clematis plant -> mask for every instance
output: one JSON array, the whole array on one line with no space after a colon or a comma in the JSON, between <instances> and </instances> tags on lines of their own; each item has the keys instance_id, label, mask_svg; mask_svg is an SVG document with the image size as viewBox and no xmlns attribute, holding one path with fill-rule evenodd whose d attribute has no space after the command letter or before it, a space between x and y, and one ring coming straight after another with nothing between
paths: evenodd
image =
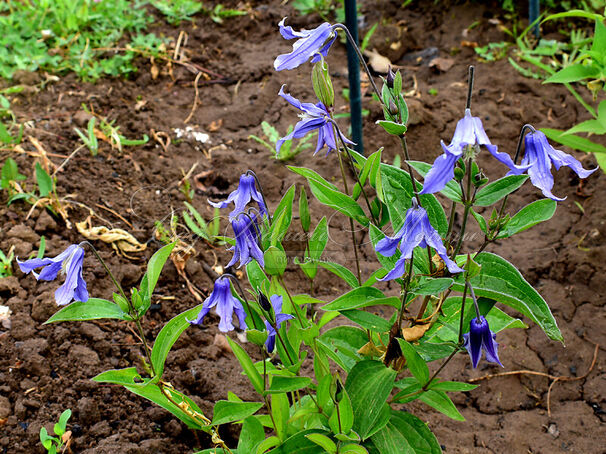
<instances>
[{"instance_id":1,"label":"clematis plant","mask_svg":"<svg viewBox=\"0 0 606 454\"><path fill-rule=\"evenodd\" d=\"M527 327L499 308L505 305L537 324L551 340L564 340L546 301L508 260L488 250L495 241L503 241L552 217L557 207L550 167L568 166L582 178L590 174L574 158L552 148L541 133L524 125L513 158L492 145L480 119L471 115L473 67L469 75L469 95L449 146L433 138L434 164L413 160L429 152L408 150L408 112L400 72L391 73L380 91L368 72L372 88L382 106L384 118L375 125L399 140L405 169L382 162L382 148L368 156L357 154L331 116L335 94L324 57L341 25L322 24L313 30L296 32L282 21L278 27L283 37L297 40L291 53L276 58L276 70L295 68L310 59L317 61L312 70L312 85L319 101L305 104L281 90L278 95L302 112L302 118L287 139L319 130L317 150L328 147L327 162L338 161L343 181L335 182L306 167L288 167L303 178L315 200L348 219L352 246L330 245L344 255L341 263L326 254L330 239L343 233L330 227L329 217L313 218L306 190L300 189L297 204L295 184L286 190L281 199L267 202L254 172L241 174L238 187L223 201L209 203L222 209L235 205L229 216L235 237L225 239L232 246L222 258L230 268L238 262L242 272L217 276L203 301L165 323L151 346L143 325L159 276L175 245L166 245L152 256L139 286L124 290L102 261L117 289L112 301L96 298L84 299L81 284L82 254L76 245L56 258L19 262L25 272L46 266L36 278L54 278L65 265L67 289L77 301L60 309L48 323L106 318L134 324L141 340L142 367L131 366L98 374L94 381L120 385L172 413L191 429L208 433L205 449L196 453L275 454L295 452L318 453L382 454L421 453L441 453L441 445L425 423L419 405L401 407L416 400L462 422L463 418L447 393L473 390L476 385L444 379L445 366L456 356L469 354L472 369L478 366L484 352L488 367L506 366L495 338L505 329ZM225 389L225 399L214 403L212 418L206 416L193 399L165 381L165 363L171 349L184 330L214 325L213 307L219 318L219 326L256 395L248 402ZM547 195L510 216L506 199L529 179ZM509 168L509 173L486 176L482 168L481 147ZM372 267L359 266L360 237L368 237L378 260ZM237 446L230 446L219 436L218 425L236 423L240 434ZM468 223L474 218L485 239L482 243L468 241ZM296 288L291 277L299 268L310 281L309 289ZM319 294L314 289L314 278L321 273L330 284ZM288 233L306 234L293 251ZM245 337L232 335L234 314ZM494 207L488 219L477 207ZM436 193L449 200L446 211ZM525 141L523 162L517 162Z\"/></svg>"}]
</instances>

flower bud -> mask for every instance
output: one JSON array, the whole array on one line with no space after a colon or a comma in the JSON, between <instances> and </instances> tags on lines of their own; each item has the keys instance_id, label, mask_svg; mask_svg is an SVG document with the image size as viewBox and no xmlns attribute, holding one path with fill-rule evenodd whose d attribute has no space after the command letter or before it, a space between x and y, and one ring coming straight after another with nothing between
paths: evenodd
<instances>
[{"instance_id":1,"label":"flower bud","mask_svg":"<svg viewBox=\"0 0 606 454\"><path fill-rule=\"evenodd\" d=\"M459 167L455 167L454 172L455 179L458 181L462 181L465 175L465 171L461 168Z\"/></svg>"},{"instance_id":2,"label":"flower bud","mask_svg":"<svg viewBox=\"0 0 606 454\"><path fill-rule=\"evenodd\" d=\"M398 114L399 112L399 110L395 103L390 98L389 105L389 110L390 114L394 116Z\"/></svg>"},{"instance_id":3,"label":"flower bud","mask_svg":"<svg viewBox=\"0 0 606 454\"><path fill-rule=\"evenodd\" d=\"M481 172L476 173L473 178L473 183L475 187L480 187L484 185L488 182L488 178L480 171Z\"/></svg>"},{"instance_id":4,"label":"flower bud","mask_svg":"<svg viewBox=\"0 0 606 454\"><path fill-rule=\"evenodd\" d=\"M269 312L271 309L271 304L269 300L265 294L261 292L260 292L258 296L259 303L261 307L264 311Z\"/></svg>"},{"instance_id":5,"label":"flower bud","mask_svg":"<svg viewBox=\"0 0 606 454\"><path fill-rule=\"evenodd\" d=\"M394 88L395 74L390 66L387 74L386 81L386 82L389 88L392 89Z\"/></svg>"},{"instance_id":6,"label":"flower bud","mask_svg":"<svg viewBox=\"0 0 606 454\"><path fill-rule=\"evenodd\" d=\"M315 93L319 100L328 108L332 107L334 104L334 91L329 72L327 63L326 63L323 58L313 66L312 73L312 85Z\"/></svg>"}]
</instances>

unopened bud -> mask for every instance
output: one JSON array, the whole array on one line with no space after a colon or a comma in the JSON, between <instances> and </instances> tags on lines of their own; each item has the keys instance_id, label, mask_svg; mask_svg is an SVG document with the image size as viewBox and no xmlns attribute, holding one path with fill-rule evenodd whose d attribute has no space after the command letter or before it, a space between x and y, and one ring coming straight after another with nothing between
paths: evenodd
<instances>
[{"instance_id":1,"label":"unopened bud","mask_svg":"<svg viewBox=\"0 0 606 454\"><path fill-rule=\"evenodd\" d=\"M389 88L391 89L395 88L394 87L395 76L396 76L391 67L390 66L387 74L386 81L386 82Z\"/></svg>"},{"instance_id":2,"label":"unopened bud","mask_svg":"<svg viewBox=\"0 0 606 454\"><path fill-rule=\"evenodd\" d=\"M315 93L319 100L328 108L332 107L334 104L334 91L329 72L327 63L326 63L323 58L313 66L312 73L312 85Z\"/></svg>"},{"instance_id":3,"label":"unopened bud","mask_svg":"<svg viewBox=\"0 0 606 454\"><path fill-rule=\"evenodd\" d=\"M481 171L476 174L475 174L473 178L473 182L474 186L479 187L483 186L484 185L488 182L488 179Z\"/></svg>"},{"instance_id":4,"label":"unopened bud","mask_svg":"<svg viewBox=\"0 0 606 454\"><path fill-rule=\"evenodd\" d=\"M459 167L455 167L454 172L455 179L458 181L462 181L465 175L465 171L461 168Z\"/></svg>"},{"instance_id":5,"label":"unopened bud","mask_svg":"<svg viewBox=\"0 0 606 454\"><path fill-rule=\"evenodd\" d=\"M395 103L390 98L389 105L389 110L390 114L394 116L398 114L399 112L399 110Z\"/></svg>"},{"instance_id":6,"label":"unopened bud","mask_svg":"<svg viewBox=\"0 0 606 454\"><path fill-rule=\"evenodd\" d=\"M271 304L268 298L266 297L264 293L259 293L258 299L261 307L264 311L269 312L270 312L271 308Z\"/></svg>"}]
</instances>

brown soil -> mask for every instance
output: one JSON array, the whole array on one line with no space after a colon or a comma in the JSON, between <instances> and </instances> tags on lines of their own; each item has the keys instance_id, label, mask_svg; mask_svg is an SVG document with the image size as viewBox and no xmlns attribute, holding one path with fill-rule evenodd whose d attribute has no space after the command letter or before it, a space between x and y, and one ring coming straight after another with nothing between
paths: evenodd
<instances>
[{"instance_id":1,"label":"brown soil","mask_svg":"<svg viewBox=\"0 0 606 454\"><path fill-rule=\"evenodd\" d=\"M272 59L291 48L279 37L276 24L286 14L294 27L318 24L319 17L297 17L292 10L276 1L254 7L252 16L230 19L221 27L203 16L182 27L189 35L186 50L193 62L225 77L226 83L200 83L199 104L188 124L211 135L204 145L190 138L176 140L174 128L184 128L193 103L195 74L175 64L171 78L165 70L155 80L146 61L132 80L104 80L90 86L69 75L39 91L16 96L12 101L19 120L29 124L25 134L37 138L48 152L67 157L80 144L73 127L85 124L82 102L117 123L125 136L135 138L154 131L167 133L173 139L166 151L155 141L120 153L103 143L96 159L81 149L58 175L59 194L75 194L73 199L95 210L94 224L124 229L150 246L133 261L116 255L107 244L95 242L125 287L138 283L146 260L159 245L154 241L154 220L169 220L171 211L184 209L177 183L196 162L196 172L210 171L193 203L208 218L213 217L206 200L233 191L241 173L250 168L258 172L271 207L291 184L303 182L247 136L261 133L260 122L266 120L283 132L297 115L276 93L284 82L295 97L310 99L309 68L275 74ZM550 221L490 249L513 262L549 302L566 341L566 346L548 340L538 327L504 332L499 337L501 359L507 371L526 370L582 380L557 382L547 400L550 380L541 376L522 374L484 380L478 390L453 397L468 422L455 422L418 403L409 408L429 422L447 453L606 453L606 373L604 369L606 283L600 276L606 261L605 176L599 171L582 183L567 168L558 172L554 194L568 196ZM114 321L42 325L57 309L52 295L58 283L40 283L16 270L16 276L0 280L0 300L12 309L10 329L0 325L0 453L43 453L37 437L42 425L50 429L64 408L72 408L73 453L186 453L210 446L208 437L195 435L169 414L117 386L98 385L89 379L104 370L137 364L141 349L131 328ZM506 38L489 20L496 9L475 4L445 9L432 6L399 9L400 2L379 1L362 8L368 25L384 19L370 45L402 67L408 89L416 78L418 93L410 99L411 121L408 138L414 159L432 160L440 153L439 139L449 139L463 111L468 64L478 64L473 111L482 118L489 136L502 150L513 151L521 124L565 129L587 116L565 89L521 77L505 60L479 65L471 48L462 46L462 40L484 44ZM217 340L216 318L210 315L207 326L188 328L168 358L167 380L193 397L206 413L231 390L246 400L256 399L236 361ZM36 208L27 219L29 207L17 202L9 207L0 203L0 249L7 251L12 244L21 258L38 248L42 234L45 238L50 256L83 239L76 230ZM151 341L168 318L198 304L171 263L162 274L145 327ZM196 243L197 256L187 262L186 272L205 296L213 284L200 263L225 264L230 256L222 249ZM363 104L371 111L365 127L365 149L372 151L385 144L384 161L391 162L400 148L374 125L381 111L367 94ZM93 296L111 298L112 284L90 254L86 256L84 276ZM463 354L448 366L442 376L462 381L504 371L486 363L474 371ZM308 150L294 159L294 164L310 166L328 178L339 178L335 157L312 156ZM352 260L340 215L332 218L330 252L334 259ZM454 65L444 73L406 56L432 46ZM329 59L335 82L341 88L347 83L343 45L335 45ZM510 198L510 213L541 196L529 183ZM338 285L327 272L319 271L317 297L331 300ZM479 160L486 173L496 179L506 169L484 153ZM294 290L307 291L306 281L293 265L288 276ZM378 266L369 247L362 258L362 271L366 276ZM13 154L23 174L32 174L32 157ZM78 206L69 212L72 222L85 220L89 210ZM574 152L588 168L596 165L593 157ZM180 30L160 25L157 29L176 39ZM329 210L311 202L316 221ZM238 429L221 428L225 439L233 441ZM587 378L596 343L600 345L595 366ZM477 20L481 24L463 35L464 30ZM25 140L23 149L34 152L31 141ZM51 155L56 166L64 159Z\"/></svg>"}]
</instances>

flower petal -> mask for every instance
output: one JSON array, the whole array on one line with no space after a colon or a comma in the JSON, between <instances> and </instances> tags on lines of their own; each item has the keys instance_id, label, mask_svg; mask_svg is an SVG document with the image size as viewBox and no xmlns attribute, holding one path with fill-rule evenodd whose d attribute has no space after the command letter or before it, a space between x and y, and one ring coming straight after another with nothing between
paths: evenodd
<instances>
[{"instance_id":1,"label":"flower petal","mask_svg":"<svg viewBox=\"0 0 606 454\"><path fill-rule=\"evenodd\" d=\"M445 153L436 158L432 167L425 177L424 182L424 188L418 194L428 194L437 192L443 189L448 182L454 178L454 167L460 156L451 152L442 143Z\"/></svg>"}]
</instances>

